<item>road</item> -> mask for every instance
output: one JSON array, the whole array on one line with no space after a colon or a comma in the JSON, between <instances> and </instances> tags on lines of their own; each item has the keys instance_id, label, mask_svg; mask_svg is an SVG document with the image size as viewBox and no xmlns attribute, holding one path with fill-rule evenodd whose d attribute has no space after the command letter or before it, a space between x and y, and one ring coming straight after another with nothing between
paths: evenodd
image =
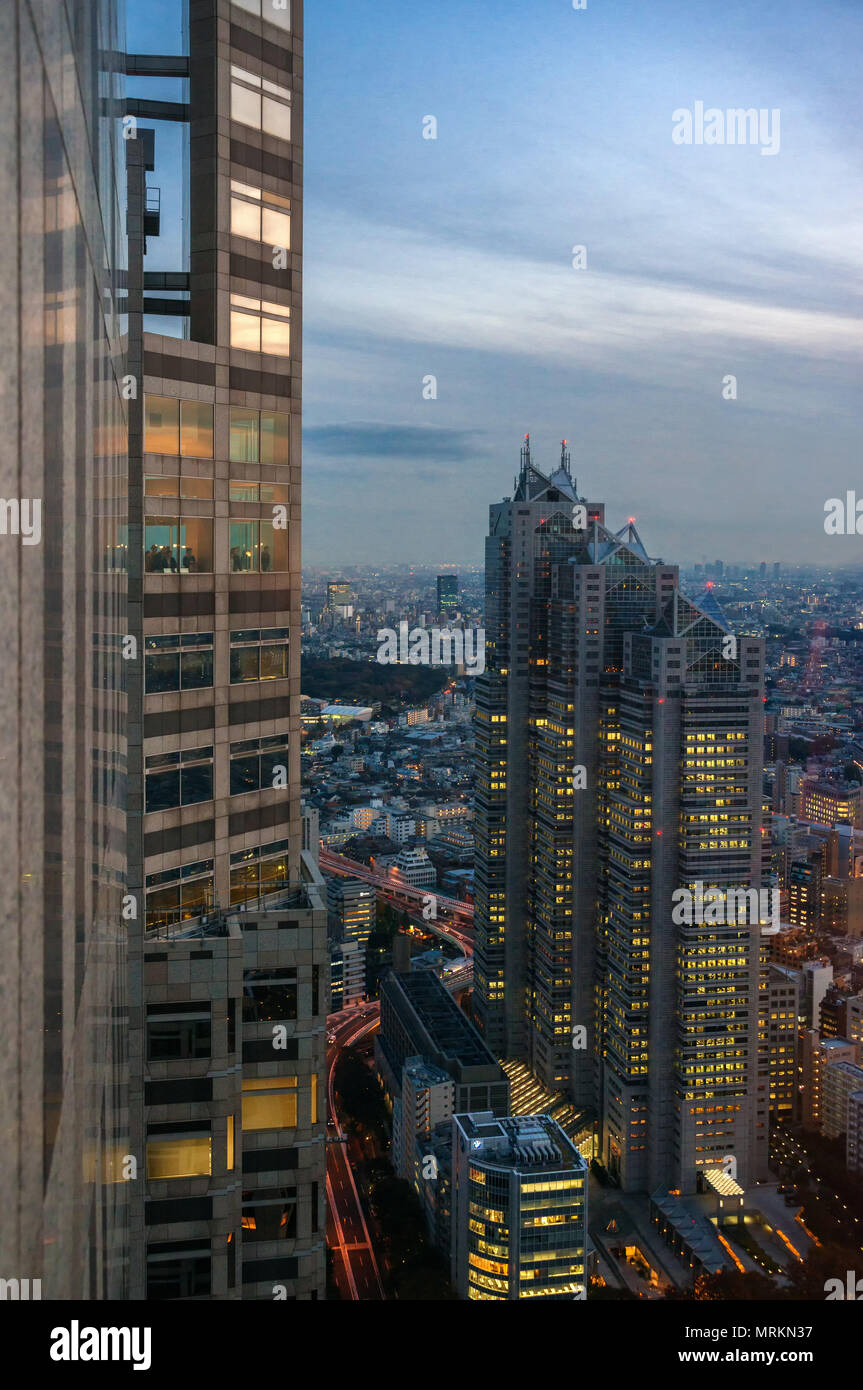
<instances>
[{"instance_id":1,"label":"road","mask_svg":"<svg viewBox=\"0 0 863 1390\"><path fill-rule=\"evenodd\" d=\"M336 1038L327 1048L328 1082L328 1115L327 1144L327 1241L333 1253L334 1277L344 1300L380 1301L385 1298L381 1277L351 1166L348 1161L346 1139L334 1103L333 1080L336 1062L341 1049L352 1045L379 1025L381 1005L376 1001L346 1009L328 1019L328 1032Z\"/></svg>"}]
</instances>

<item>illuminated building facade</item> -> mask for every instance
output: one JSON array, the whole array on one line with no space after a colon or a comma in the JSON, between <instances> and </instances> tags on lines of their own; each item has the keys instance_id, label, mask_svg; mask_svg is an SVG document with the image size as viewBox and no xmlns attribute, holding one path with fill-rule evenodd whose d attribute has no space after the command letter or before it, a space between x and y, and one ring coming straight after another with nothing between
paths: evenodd
<instances>
[{"instance_id":1,"label":"illuminated building facade","mask_svg":"<svg viewBox=\"0 0 863 1390\"><path fill-rule=\"evenodd\" d=\"M709 590L696 603L679 590L677 568L649 558L632 521L614 533L605 524L605 507L578 496L564 445L560 467L548 477L533 464L527 442L512 499L491 507L486 570L486 672L477 681L475 1012L478 1024L497 1055L524 1060L542 1084L601 1118L601 1157L628 1190L695 1189L698 1172L734 1155L743 1185L766 1171L768 1086L765 1029L759 1025L759 997L766 974L767 944L758 921L674 926L671 895L680 887L759 888L762 869L763 642L734 636Z\"/></svg>"},{"instance_id":2,"label":"illuminated building facade","mask_svg":"<svg viewBox=\"0 0 863 1390\"><path fill-rule=\"evenodd\" d=\"M503 1301L532 1298L581 1299L586 1297L585 1252L587 1225L587 1163L558 1125L546 1114L495 1119L491 1112L454 1115L451 1203L452 1219L452 1281L462 1300Z\"/></svg>"}]
</instances>

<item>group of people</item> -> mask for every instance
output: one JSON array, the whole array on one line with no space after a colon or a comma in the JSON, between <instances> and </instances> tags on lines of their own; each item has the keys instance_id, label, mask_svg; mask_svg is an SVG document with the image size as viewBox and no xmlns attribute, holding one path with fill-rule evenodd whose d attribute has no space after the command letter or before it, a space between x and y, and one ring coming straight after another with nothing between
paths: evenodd
<instances>
[{"instance_id":1,"label":"group of people","mask_svg":"<svg viewBox=\"0 0 863 1390\"><path fill-rule=\"evenodd\" d=\"M191 550L186 547L178 564L178 548L171 546L159 546L154 543L146 553L145 558L147 572L157 572L172 571L176 573L181 571L194 572L197 565L196 558Z\"/></svg>"}]
</instances>

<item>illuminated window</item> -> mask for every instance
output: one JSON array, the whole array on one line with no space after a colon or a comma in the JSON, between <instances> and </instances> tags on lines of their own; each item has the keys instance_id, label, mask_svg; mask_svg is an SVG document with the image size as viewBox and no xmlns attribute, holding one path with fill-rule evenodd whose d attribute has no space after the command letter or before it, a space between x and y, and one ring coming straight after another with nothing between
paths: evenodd
<instances>
[{"instance_id":1,"label":"illuminated window","mask_svg":"<svg viewBox=\"0 0 863 1390\"><path fill-rule=\"evenodd\" d=\"M197 1176L210 1176L212 1171L210 1134L188 1128L184 1132L181 1126L153 1126L148 1132L146 1151L147 1180L161 1180ZM158 1132L167 1129L168 1133Z\"/></svg>"},{"instance_id":2,"label":"illuminated window","mask_svg":"<svg viewBox=\"0 0 863 1390\"><path fill-rule=\"evenodd\" d=\"M291 248L291 200L232 180L231 187L231 230L233 234L276 247Z\"/></svg>"},{"instance_id":3,"label":"illuminated window","mask_svg":"<svg viewBox=\"0 0 863 1390\"><path fill-rule=\"evenodd\" d=\"M146 394L144 407L145 452L208 458L213 458L213 405L204 402L180 401L175 398L155 396Z\"/></svg>"},{"instance_id":4,"label":"illuminated window","mask_svg":"<svg viewBox=\"0 0 863 1390\"><path fill-rule=\"evenodd\" d=\"M242 1129L247 1132L295 1127L297 1122L297 1077L275 1078L247 1079L242 1082Z\"/></svg>"},{"instance_id":5,"label":"illuminated window","mask_svg":"<svg viewBox=\"0 0 863 1390\"><path fill-rule=\"evenodd\" d=\"M237 294L231 294L230 333L231 347L283 356L290 356L290 307Z\"/></svg>"},{"instance_id":6,"label":"illuminated window","mask_svg":"<svg viewBox=\"0 0 863 1390\"><path fill-rule=\"evenodd\" d=\"M231 72L231 116L233 120L288 141L291 139L291 90L232 65Z\"/></svg>"}]
</instances>

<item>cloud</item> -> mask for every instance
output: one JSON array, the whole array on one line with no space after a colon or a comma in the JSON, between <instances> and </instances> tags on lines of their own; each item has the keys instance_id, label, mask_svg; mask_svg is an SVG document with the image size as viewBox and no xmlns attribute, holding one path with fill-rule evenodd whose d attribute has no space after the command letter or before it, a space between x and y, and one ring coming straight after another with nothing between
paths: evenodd
<instances>
[{"instance_id":1,"label":"cloud","mask_svg":"<svg viewBox=\"0 0 863 1390\"><path fill-rule=\"evenodd\" d=\"M396 425L358 422L308 427L303 434L306 449L318 456L334 459L358 458L369 459L402 459L417 462L464 462L475 458L484 448L476 442L477 432L444 427Z\"/></svg>"}]
</instances>

